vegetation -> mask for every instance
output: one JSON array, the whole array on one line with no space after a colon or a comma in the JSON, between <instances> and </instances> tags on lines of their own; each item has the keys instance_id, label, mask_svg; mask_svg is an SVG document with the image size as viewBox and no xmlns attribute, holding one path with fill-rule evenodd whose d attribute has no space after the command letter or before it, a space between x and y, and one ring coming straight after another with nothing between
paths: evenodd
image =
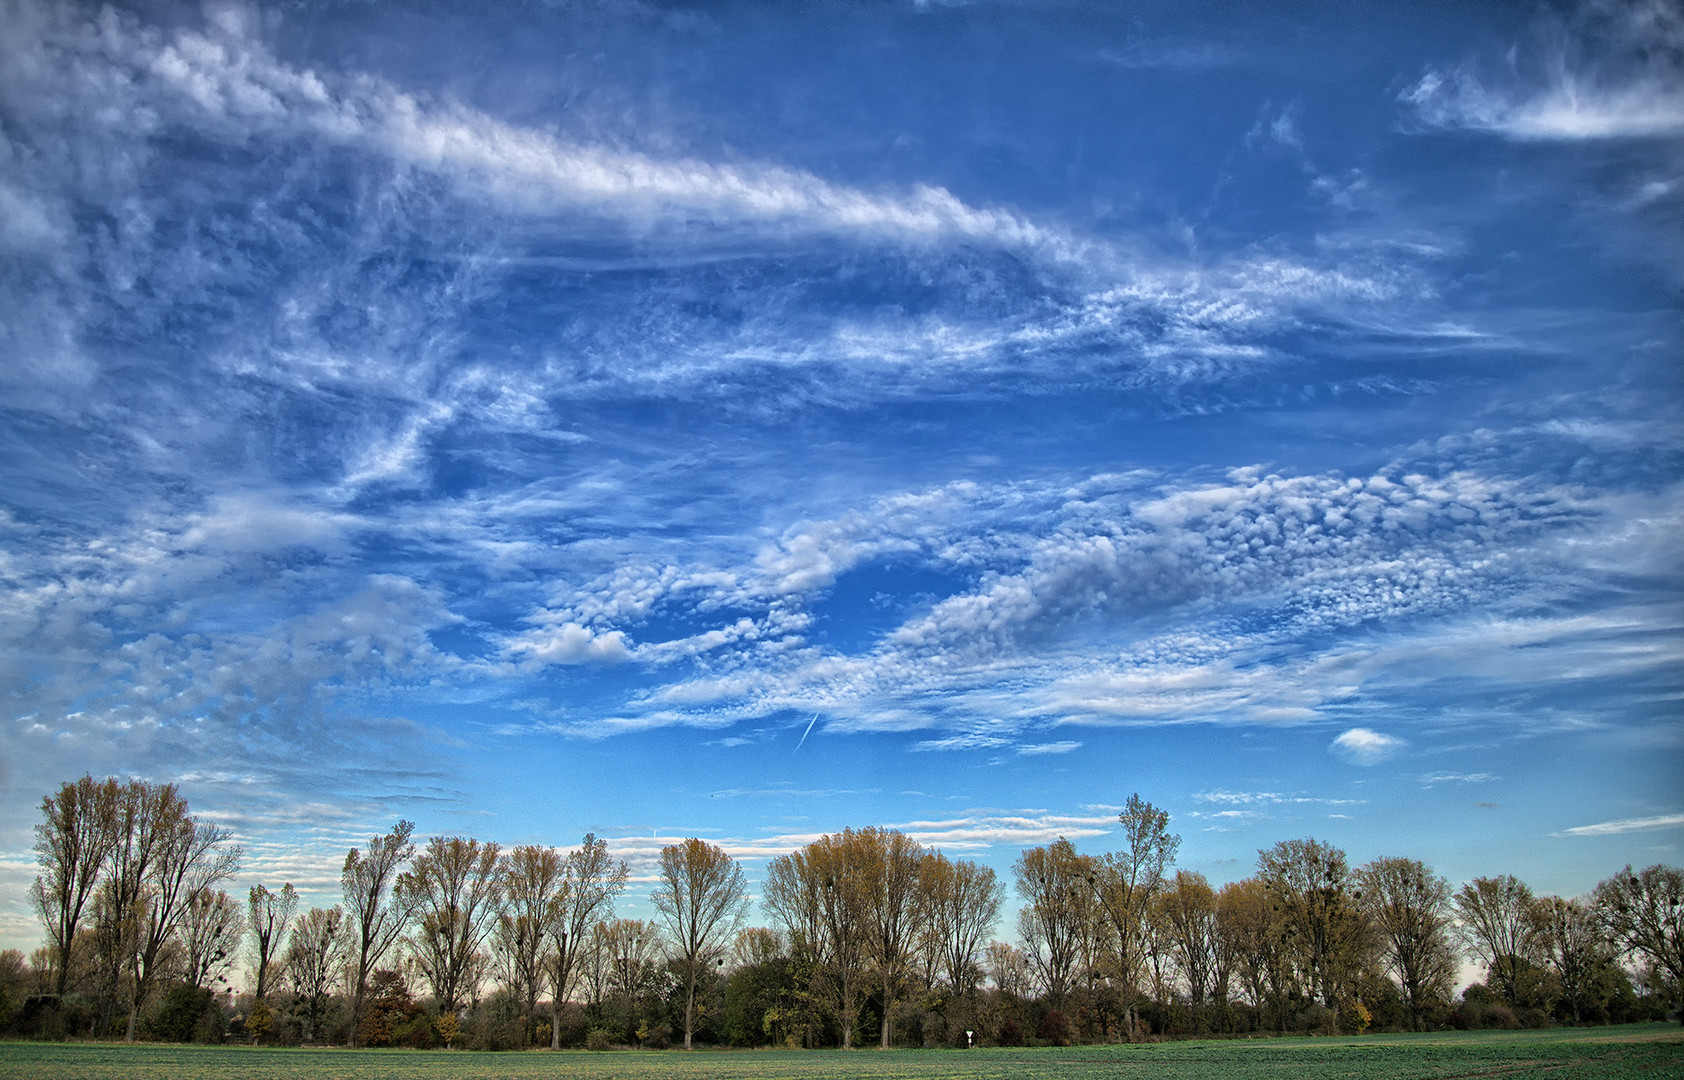
<instances>
[{"instance_id":1,"label":"vegetation","mask_svg":"<svg viewBox=\"0 0 1684 1080\"><path fill-rule=\"evenodd\" d=\"M614 917L630 871L593 835L569 851L436 836L418 848L408 821L345 855L341 905L299 911L292 885L252 887L243 908L215 886L235 873L241 853L218 828L198 824L174 786L82 778L43 799L36 849L41 871L31 893L47 939L31 958L0 953L0 1030L26 1038L501 1050L719 1045L789 1048L1032 1048L1217 1036L1495 1030L1662 1020L1677 1005L1684 961L1684 872L1664 866L1618 872L1585 898L1538 897L1514 876L1476 878L1457 891L1418 860L1390 856L1353 868L1342 850L1309 837L1260 850L1255 876L1216 889L1200 874L1172 868L1179 843L1164 812L1133 795L1120 815L1123 849L1091 857L1064 840L1022 852L1012 871L1021 905L1015 942L993 940L1007 891L990 868L930 850L893 828L844 829L771 861L762 888L765 925L742 927L750 912L742 869L724 849L693 838L662 850L653 900L659 924ZM1451 997L1461 957L1482 963L1488 978ZM236 995L229 981L244 952L252 992Z\"/></svg>"}]
</instances>

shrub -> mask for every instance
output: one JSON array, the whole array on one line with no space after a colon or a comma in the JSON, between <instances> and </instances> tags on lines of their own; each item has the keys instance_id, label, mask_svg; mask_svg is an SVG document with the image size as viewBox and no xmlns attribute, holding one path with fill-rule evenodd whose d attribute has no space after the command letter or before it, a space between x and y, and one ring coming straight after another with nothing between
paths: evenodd
<instances>
[{"instance_id":1,"label":"shrub","mask_svg":"<svg viewBox=\"0 0 1684 1080\"><path fill-rule=\"evenodd\" d=\"M170 988L158 1006L150 1012L146 1020L146 1031L152 1037L163 1041L180 1042L194 1041L196 1035L201 1033L201 1022L213 1007L214 993L209 990L181 984ZM220 1016L216 1027L220 1030Z\"/></svg>"},{"instance_id":2,"label":"shrub","mask_svg":"<svg viewBox=\"0 0 1684 1080\"><path fill-rule=\"evenodd\" d=\"M1052 1008L1042 1017L1037 1033L1039 1038L1054 1046L1068 1046L1070 1041L1070 1024L1064 1013L1056 1008Z\"/></svg>"}]
</instances>

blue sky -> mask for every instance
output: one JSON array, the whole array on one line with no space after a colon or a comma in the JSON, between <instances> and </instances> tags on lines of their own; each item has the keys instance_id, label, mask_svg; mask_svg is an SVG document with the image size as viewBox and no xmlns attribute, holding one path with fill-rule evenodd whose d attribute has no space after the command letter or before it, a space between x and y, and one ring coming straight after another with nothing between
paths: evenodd
<instances>
[{"instance_id":1,"label":"blue sky","mask_svg":"<svg viewBox=\"0 0 1684 1080\"><path fill-rule=\"evenodd\" d=\"M26 0L0 10L0 945L32 947L30 829L42 794L85 771L171 781L248 846L246 883L292 880L326 903L345 848L405 816L424 833L568 844L595 830L644 876L659 845L697 834L743 857L755 879L766 859L843 825L884 824L1006 872L1019 850L1066 835L1091 852L1115 846L1114 812L1132 791L1170 811L1184 864L1220 882L1251 873L1259 847L1311 835L1367 858L1411 854L1453 878L1516 872L1541 891L1577 895L1626 863L1679 862L1684 830L1680 304L1684 270L1684 11L1679 5L1062 3L58 5Z\"/></svg>"}]
</instances>

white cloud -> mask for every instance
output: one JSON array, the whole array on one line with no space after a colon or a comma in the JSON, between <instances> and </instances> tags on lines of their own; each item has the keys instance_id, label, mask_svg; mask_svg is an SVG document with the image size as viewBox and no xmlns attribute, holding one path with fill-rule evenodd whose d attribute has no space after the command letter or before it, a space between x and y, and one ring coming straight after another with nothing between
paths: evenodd
<instances>
[{"instance_id":1,"label":"white cloud","mask_svg":"<svg viewBox=\"0 0 1684 1080\"><path fill-rule=\"evenodd\" d=\"M1551 835L1558 837L1606 836L1684 827L1684 815L1675 813L1642 818L1618 820L1570 828Z\"/></svg>"},{"instance_id":2,"label":"white cloud","mask_svg":"<svg viewBox=\"0 0 1684 1080\"><path fill-rule=\"evenodd\" d=\"M1402 739L1365 728L1358 727L1347 730L1335 738L1329 746L1329 750L1355 764L1366 766L1374 765L1401 750L1405 745Z\"/></svg>"},{"instance_id":3,"label":"white cloud","mask_svg":"<svg viewBox=\"0 0 1684 1080\"><path fill-rule=\"evenodd\" d=\"M1403 100L1413 106L1423 121L1432 126L1487 131L1517 140L1576 140L1627 137L1661 137L1684 133L1684 94L1674 85L1652 82L1607 88L1565 76L1557 84L1534 90L1489 90L1470 71L1430 72L1403 94Z\"/></svg>"},{"instance_id":4,"label":"white cloud","mask_svg":"<svg viewBox=\"0 0 1684 1080\"><path fill-rule=\"evenodd\" d=\"M234 135L257 131L298 132L360 148L377 148L404 165L429 170L516 212L548 212L565 208L606 213L642 228L663 220L679 226L702 214L714 221L760 222L776 228L879 235L913 243L959 238L1070 257L1080 245L1074 239L1005 210L970 206L938 186L920 185L899 194L875 193L829 182L800 170L765 164L717 164L696 159L663 158L625 148L571 141L555 132L523 128L464 105L409 93L371 74L345 78L292 67L271 55L243 20L216 20L203 32L183 29L167 35L108 14L97 27L57 26L47 33L51 49L119 66L126 94L109 106L156 110ZM138 90L157 94L143 104L131 96Z\"/></svg>"},{"instance_id":5,"label":"white cloud","mask_svg":"<svg viewBox=\"0 0 1684 1080\"><path fill-rule=\"evenodd\" d=\"M557 593L555 605L532 617L544 627L572 622L595 633L622 632L633 657L663 663L707 655L707 667L646 692L631 710L710 727L785 710L826 712L834 732L940 729L962 717L991 716L996 726L974 730L966 723L921 743L920 750L1007 749L1050 722L1081 725L1236 722L1293 725L1339 716L1361 700L1543 659L1550 648L1575 649L1575 666L1593 674L1592 639L1604 635L1608 665L1660 664L1664 655L1615 638L1653 623L1655 613L1633 613L1629 622L1580 616L1505 618L1495 601L1522 579L1530 590L1557 588L1553 567L1591 558L1601 506L1580 493L1457 470L1413 471L1398 466L1368 477L1282 476L1242 468L1221 484L1136 475L949 487L886 497L827 520L805 521L750 554L721 548L691 566L621 556L613 574ZM841 653L808 637L825 620L827 591L847 573L880 560L939 570L956 588L917 605L871 643ZM638 625L658 613L704 624L670 641L632 643ZM1305 636L1361 624L1376 631L1331 649L1301 653L1290 644ZM1573 529L1572 552L1552 550L1563 529Z\"/></svg>"},{"instance_id":6,"label":"white cloud","mask_svg":"<svg viewBox=\"0 0 1684 1080\"><path fill-rule=\"evenodd\" d=\"M595 661L622 661L630 658L632 651L625 633L618 630L599 632L572 622L532 631L509 645L509 651L516 656L547 664L574 664Z\"/></svg>"},{"instance_id":7,"label":"white cloud","mask_svg":"<svg viewBox=\"0 0 1684 1080\"><path fill-rule=\"evenodd\" d=\"M1323 805L1342 806L1363 804L1366 800L1310 796L1299 793L1268 792L1238 792L1222 790L1195 793L1192 797L1197 802L1231 806ZM1208 813L1204 816L1229 816L1254 812L1249 811L1224 811Z\"/></svg>"},{"instance_id":8,"label":"white cloud","mask_svg":"<svg viewBox=\"0 0 1684 1080\"><path fill-rule=\"evenodd\" d=\"M1428 787L1450 783L1466 784L1487 783L1496 781L1501 778L1493 774L1483 772L1469 773L1460 773L1441 771L1423 774L1417 778L1420 785Z\"/></svg>"},{"instance_id":9,"label":"white cloud","mask_svg":"<svg viewBox=\"0 0 1684 1080\"><path fill-rule=\"evenodd\" d=\"M1083 745L1080 741L1063 740L1050 743L1024 745L1017 748L1015 753L1020 756L1031 756L1052 755L1069 753L1079 748Z\"/></svg>"},{"instance_id":10,"label":"white cloud","mask_svg":"<svg viewBox=\"0 0 1684 1080\"><path fill-rule=\"evenodd\" d=\"M1542 44L1515 50L1503 74L1483 76L1473 65L1430 70L1400 96L1423 122L1434 127L1486 131L1516 140L1579 140L1670 137L1684 132L1684 10L1668 0L1609 5L1585 4L1569 26L1541 25Z\"/></svg>"},{"instance_id":11,"label":"white cloud","mask_svg":"<svg viewBox=\"0 0 1684 1080\"><path fill-rule=\"evenodd\" d=\"M976 750L981 749L995 749L1011 745L1011 741L1008 737L971 733L967 733L943 738L919 741L913 748L915 752Z\"/></svg>"}]
</instances>

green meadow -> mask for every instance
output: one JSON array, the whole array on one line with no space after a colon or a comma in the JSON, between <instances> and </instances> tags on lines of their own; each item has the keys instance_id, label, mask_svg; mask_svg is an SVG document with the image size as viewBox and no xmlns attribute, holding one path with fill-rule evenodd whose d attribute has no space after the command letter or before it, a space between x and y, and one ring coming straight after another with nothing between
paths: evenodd
<instances>
[{"instance_id":1,"label":"green meadow","mask_svg":"<svg viewBox=\"0 0 1684 1080\"><path fill-rule=\"evenodd\" d=\"M572 1080L714 1080L819 1080L836 1076L885 1080L944 1080L1152 1078L1156 1080L1228 1080L1232 1078L1344 1078L1352 1080L1548 1077L1556 1080L1684 1077L1684 1030L1675 1025L1652 1024L1523 1032L1469 1032L1329 1038L1291 1038L1038 1049L794 1051L650 1051L486 1053L451 1051L300 1049L158 1045L0 1043L0 1076L47 1080L282 1080L293 1077L321 1080L519 1080L560 1076Z\"/></svg>"}]
</instances>

